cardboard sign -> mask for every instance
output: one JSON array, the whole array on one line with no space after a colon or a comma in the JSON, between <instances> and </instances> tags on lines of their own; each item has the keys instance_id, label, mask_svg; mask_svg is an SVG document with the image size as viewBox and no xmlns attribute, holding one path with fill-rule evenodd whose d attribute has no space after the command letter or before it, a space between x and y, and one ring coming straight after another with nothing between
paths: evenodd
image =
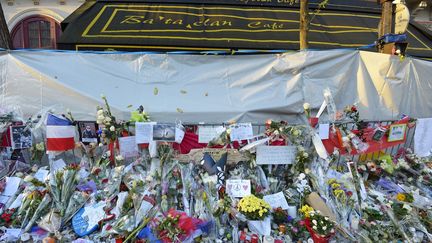
<instances>
[{"instance_id":1,"label":"cardboard sign","mask_svg":"<svg viewBox=\"0 0 432 243\"><path fill-rule=\"evenodd\" d=\"M295 160L297 149L295 146L258 146L257 149L257 153L256 160L257 164L292 164Z\"/></svg>"},{"instance_id":2,"label":"cardboard sign","mask_svg":"<svg viewBox=\"0 0 432 243\"><path fill-rule=\"evenodd\" d=\"M226 180L226 187L228 195L235 197L241 198L247 196L251 194L251 184L250 180L232 179L230 180Z\"/></svg>"},{"instance_id":3,"label":"cardboard sign","mask_svg":"<svg viewBox=\"0 0 432 243\"><path fill-rule=\"evenodd\" d=\"M283 209L284 210L288 210L289 206L283 193L284 192L280 192L273 194L264 196L263 199L273 208L277 208L279 207Z\"/></svg>"},{"instance_id":4,"label":"cardboard sign","mask_svg":"<svg viewBox=\"0 0 432 243\"><path fill-rule=\"evenodd\" d=\"M190 154L178 154L175 158L180 162L184 163L195 162L197 163L201 161L203 157L205 152L207 152L211 155L214 160L219 160L222 155L223 154L227 152L228 153L227 164L235 164L239 162L240 161L244 161L248 159L236 149L226 149L210 148L206 148L204 149L193 149L188 153Z\"/></svg>"},{"instance_id":5,"label":"cardboard sign","mask_svg":"<svg viewBox=\"0 0 432 243\"><path fill-rule=\"evenodd\" d=\"M119 144L120 154L125 158L129 158L138 156L138 148L136 142L136 137L134 136L130 136L128 137L121 137L117 140L119 140Z\"/></svg>"},{"instance_id":6,"label":"cardboard sign","mask_svg":"<svg viewBox=\"0 0 432 243\"><path fill-rule=\"evenodd\" d=\"M198 142L201 143L208 143L219 136L221 134L225 131L225 128L222 126L199 126L198 129Z\"/></svg>"},{"instance_id":7,"label":"cardboard sign","mask_svg":"<svg viewBox=\"0 0 432 243\"><path fill-rule=\"evenodd\" d=\"M233 141L238 141L245 140L249 139L253 137L253 131L252 124L250 123L240 123L236 124L230 125L231 132L230 133L230 140Z\"/></svg>"}]
</instances>

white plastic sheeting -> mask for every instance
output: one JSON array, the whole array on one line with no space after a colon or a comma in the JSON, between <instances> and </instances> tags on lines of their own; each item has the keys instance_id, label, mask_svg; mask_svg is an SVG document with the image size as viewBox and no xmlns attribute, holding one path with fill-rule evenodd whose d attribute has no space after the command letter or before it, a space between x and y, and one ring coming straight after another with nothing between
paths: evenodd
<instances>
[{"instance_id":1,"label":"white plastic sheeting","mask_svg":"<svg viewBox=\"0 0 432 243\"><path fill-rule=\"evenodd\" d=\"M281 119L297 122L302 117L303 103L308 101L314 109L318 109L323 100L323 89L330 87L338 109L350 104L358 104L363 119L372 120L396 119L403 114L419 117L432 117L432 62L409 58L401 61L396 57L377 53L346 50L334 50L330 51L311 51L282 54L231 56L159 54L108 54L41 51L17 51L3 52L0 57L1 69L1 87L0 106L5 107L20 107L25 116L29 116L47 107L55 106L58 113L64 112L68 107L76 119L87 120L95 120L95 107L101 104L100 94L105 94L120 118L128 118L128 105L138 106L142 104L155 121L170 121L220 123L233 120L247 122L262 123L267 119Z\"/></svg>"}]
</instances>

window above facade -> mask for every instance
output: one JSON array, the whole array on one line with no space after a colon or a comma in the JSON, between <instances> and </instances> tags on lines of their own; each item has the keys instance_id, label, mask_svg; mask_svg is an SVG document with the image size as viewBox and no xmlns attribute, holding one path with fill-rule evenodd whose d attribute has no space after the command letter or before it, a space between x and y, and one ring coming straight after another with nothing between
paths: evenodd
<instances>
[{"instance_id":1,"label":"window above facade","mask_svg":"<svg viewBox=\"0 0 432 243\"><path fill-rule=\"evenodd\" d=\"M44 49L56 49L56 42L59 37L61 33L60 26L54 19L44 16L31 16L19 22L13 29L11 34L14 48L26 48L35 49L39 48Z\"/></svg>"}]
</instances>

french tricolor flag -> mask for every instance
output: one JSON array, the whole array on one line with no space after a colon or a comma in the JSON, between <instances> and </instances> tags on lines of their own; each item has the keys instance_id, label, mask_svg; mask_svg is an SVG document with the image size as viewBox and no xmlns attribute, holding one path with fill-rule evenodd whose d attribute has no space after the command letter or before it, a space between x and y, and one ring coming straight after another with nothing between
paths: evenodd
<instances>
[{"instance_id":1,"label":"french tricolor flag","mask_svg":"<svg viewBox=\"0 0 432 243\"><path fill-rule=\"evenodd\" d=\"M64 151L74 149L75 145L75 128L69 120L62 118L56 116L51 114L48 114L46 125L47 147L47 151Z\"/></svg>"}]
</instances>

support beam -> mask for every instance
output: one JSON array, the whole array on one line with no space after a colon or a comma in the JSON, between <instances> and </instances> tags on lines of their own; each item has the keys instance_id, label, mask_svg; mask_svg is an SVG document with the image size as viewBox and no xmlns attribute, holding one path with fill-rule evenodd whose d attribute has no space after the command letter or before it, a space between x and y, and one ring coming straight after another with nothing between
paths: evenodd
<instances>
[{"instance_id":1,"label":"support beam","mask_svg":"<svg viewBox=\"0 0 432 243\"><path fill-rule=\"evenodd\" d=\"M393 5L391 0L380 0L380 1L382 8L381 22L380 23L379 34L378 38L386 34L391 33L392 33L392 19Z\"/></svg>"},{"instance_id":2,"label":"support beam","mask_svg":"<svg viewBox=\"0 0 432 243\"><path fill-rule=\"evenodd\" d=\"M300 31L299 29L300 37L299 35L300 41L300 50L303 50L308 48L308 36L309 20L309 16L308 0L300 0Z\"/></svg>"}]
</instances>

